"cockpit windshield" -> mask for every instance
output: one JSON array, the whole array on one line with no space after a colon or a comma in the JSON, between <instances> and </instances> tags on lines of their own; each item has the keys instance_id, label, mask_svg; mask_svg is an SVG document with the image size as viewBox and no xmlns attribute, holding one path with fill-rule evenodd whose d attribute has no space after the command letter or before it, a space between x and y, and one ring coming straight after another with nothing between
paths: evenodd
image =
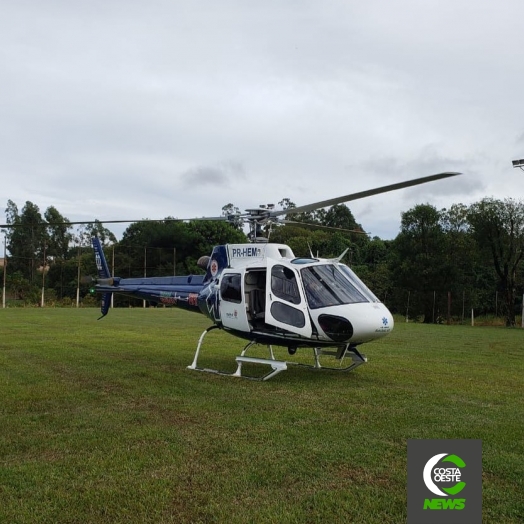
<instances>
[{"instance_id":1,"label":"cockpit windshield","mask_svg":"<svg viewBox=\"0 0 524 524\"><path fill-rule=\"evenodd\" d=\"M313 309L337 305L378 301L375 297L347 266L330 264L323 264L306 267L302 269L301 272L308 304Z\"/></svg>"}]
</instances>

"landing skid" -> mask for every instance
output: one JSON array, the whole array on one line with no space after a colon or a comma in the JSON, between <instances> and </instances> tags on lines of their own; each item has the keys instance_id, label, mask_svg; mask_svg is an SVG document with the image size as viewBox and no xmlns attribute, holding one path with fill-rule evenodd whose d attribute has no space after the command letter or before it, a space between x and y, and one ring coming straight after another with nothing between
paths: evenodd
<instances>
[{"instance_id":1,"label":"landing skid","mask_svg":"<svg viewBox=\"0 0 524 524\"><path fill-rule=\"evenodd\" d=\"M214 325L204 331L200 336L194 358L192 363L187 369L201 371L226 376L238 377L261 381L265 381L288 369L288 365L294 365L319 370L331 370L348 372L367 362L367 358L358 351L355 346L348 344L340 348L336 351L327 350L317 347L313 348L314 365L300 363L276 360L271 345L267 345L270 357L266 359L262 358L246 356L247 350L258 343L255 341L251 341L245 346L240 355L235 358L237 365L236 371L232 373L206 368L197 367L197 363L203 341L207 333L219 327ZM271 367L271 371L260 377L250 376L242 374L242 367L244 363L267 365ZM340 367L328 367L320 365L320 356L327 355L336 357L340 362ZM345 367L341 367L344 359L348 357L351 358L351 364Z\"/></svg>"}]
</instances>

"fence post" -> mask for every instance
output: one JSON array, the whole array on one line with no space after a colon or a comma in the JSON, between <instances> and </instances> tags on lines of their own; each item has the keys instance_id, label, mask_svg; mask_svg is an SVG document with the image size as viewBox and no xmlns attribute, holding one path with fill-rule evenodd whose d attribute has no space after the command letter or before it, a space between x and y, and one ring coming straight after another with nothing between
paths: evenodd
<instances>
[{"instance_id":1,"label":"fence post","mask_svg":"<svg viewBox=\"0 0 524 524\"><path fill-rule=\"evenodd\" d=\"M45 284L46 264L46 245L44 244L43 258L42 277L41 301L41 307L43 308L45 305Z\"/></svg>"},{"instance_id":2,"label":"fence post","mask_svg":"<svg viewBox=\"0 0 524 524\"><path fill-rule=\"evenodd\" d=\"M148 245L144 246L144 278L148 277L147 276L147 246ZM146 301L147 300L143 299L143 308L146 308Z\"/></svg>"},{"instance_id":3,"label":"fence post","mask_svg":"<svg viewBox=\"0 0 524 524\"><path fill-rule=\"evenodd\" d=\"M114 279L115 273L115 246L113 242L112 249L112 266L111 275ZM114 306L114 293L111 293L111 302L110 307L113 308Z\"/></svg>"},{"instance_id":4,"label":"fence post","mask_svg":"<svg viewBox=\"0 0 524 524\"><path fill-rule=\"evenodd\" d=\"M80 287L81 257L81 246L80 241L79 239L78 252L78 256L77 275L77 279L76 300L76 308L79 308L80 302Z\"/></svg>"}]
</instances>

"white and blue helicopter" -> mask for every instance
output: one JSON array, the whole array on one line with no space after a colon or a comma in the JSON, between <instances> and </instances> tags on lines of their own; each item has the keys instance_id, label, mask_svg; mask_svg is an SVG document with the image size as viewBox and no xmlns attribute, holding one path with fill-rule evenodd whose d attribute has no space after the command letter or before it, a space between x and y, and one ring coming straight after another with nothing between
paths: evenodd
<instances>
[{"instance_id":1,"label":"white and blue helicopter","mask_svg":"<svg viewBox=\"0 0 524 524\"><path fill-rule=\"evenodd\" d=\"M113 293L130 296L155 303L179 307L205 314L213 324L200 335L193 361L187 369L261 380L269 380L292 364L303 365L292 361L276 360L272 346L286 347L290 356L294 356L299 348L311 348L313 359L312 368L351 371L368 360L357 348L361 344L386 336L392 331L394 324L393 316L387 308L342 260L344 253L339 258L296 257L288 245L269 243L267 239L259 236L263 225L278 222L287 222L281 217L313 210L378 194L459 175L455 172L445 172L285 210L275 210L270 207L251 209L242 214L209 218L209 220L242 220L249 223L251 243L214 246L211 256L202 256L198 265L205 271L204 275L132 278L112 277L98 237L92 239L98 274L95 290L102 295L101 318L108 313ZM248 341L236 360L236 371L231 373L200 367L198 363L205 335L216 328ZM244 363L268 365L271 370L260 378L241 374ZM248 350L258 344L266 345L268 350L267 359L247 355ZM324 367L319 361L324 354L339 360L339 367ZM348 359L348 366L343 365L344 359Z\"/></svg>"}]
</instances>

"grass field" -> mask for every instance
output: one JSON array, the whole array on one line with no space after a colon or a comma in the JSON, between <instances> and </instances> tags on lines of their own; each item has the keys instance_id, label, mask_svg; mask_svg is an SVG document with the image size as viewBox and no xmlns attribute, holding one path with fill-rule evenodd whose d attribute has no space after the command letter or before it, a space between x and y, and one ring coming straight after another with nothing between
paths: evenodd
<instances>
[{"instance_id":1,"label":"grass field","mask_svg":"<svg viewBox=\"0 0 524 524\"><path fill-rule=\"evenodd\" d=\"M98 323L96 309L0 309L0 523L90 523L275 522L292 523L315 522L401 523L406 521L407 438L480 438L483 442L483 522L510 523L524 522L524 330L486 327L426 325L398 322L392 336L361 347L370 362L351 373L323 372L293 367L268 382L257 382L188 371L199 335L209 325L202 316L171 309L116 309ZM234 359L244 342L218 331L209 334L200 360L202 366L234 370Z\"/></svg>"}]
</instances>

